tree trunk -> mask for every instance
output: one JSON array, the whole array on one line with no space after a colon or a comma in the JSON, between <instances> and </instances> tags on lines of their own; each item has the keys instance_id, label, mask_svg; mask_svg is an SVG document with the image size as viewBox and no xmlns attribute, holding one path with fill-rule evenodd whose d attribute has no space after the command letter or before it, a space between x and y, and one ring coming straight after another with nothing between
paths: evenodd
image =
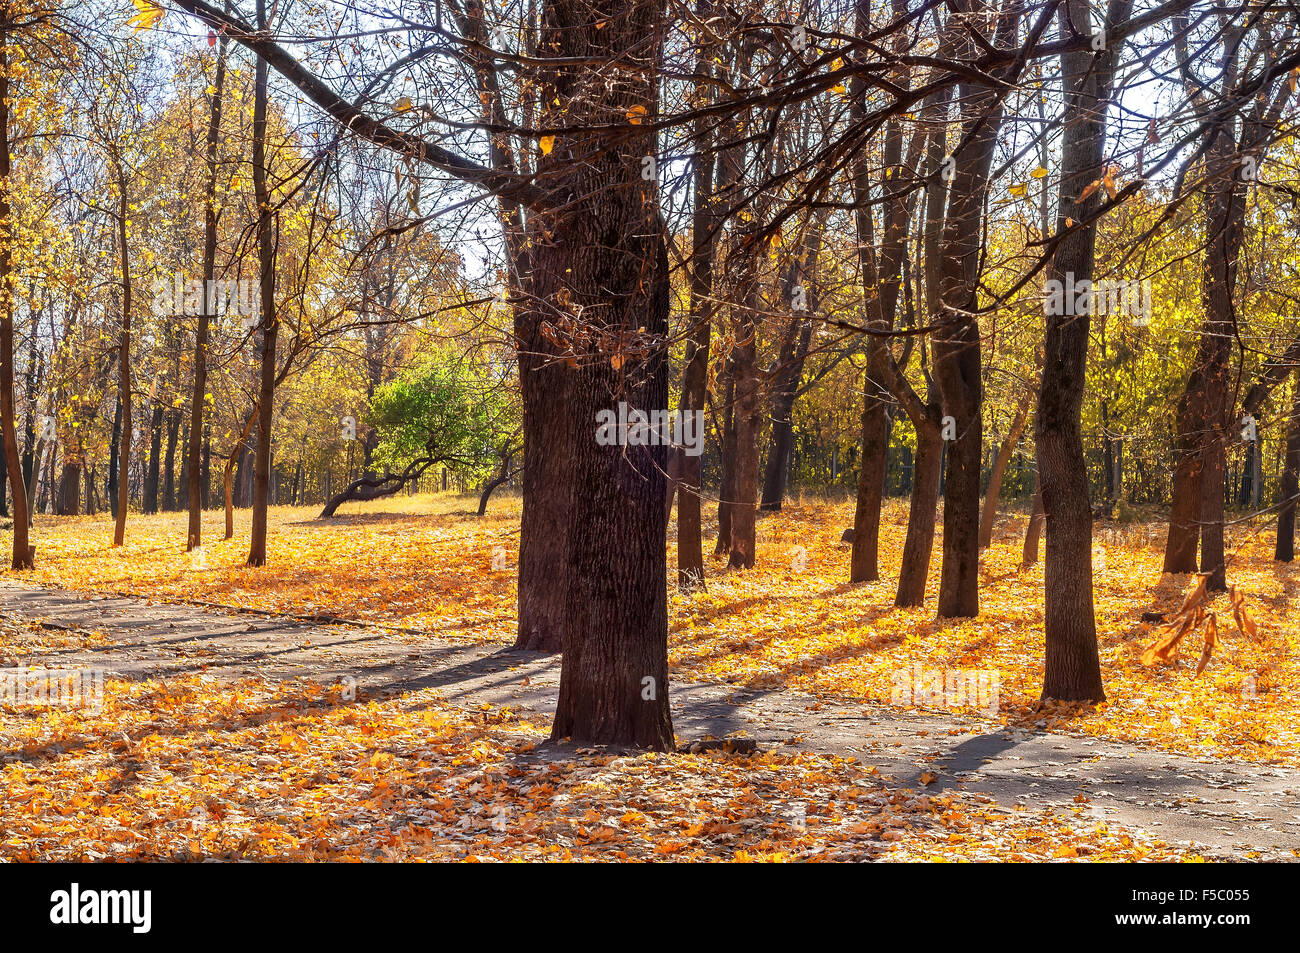
<instances>
[{"instance_id":1,"label":"tree trunk","mask_svg":"<svg viewBox=\"0 0 1300 953\"><path fill-rule=\"evenodd\" d=\"M143 487L142 513L153 514L158 512L158 497L160 484L163 420L163 409L160 402L155 401L150 420L149 428L150 450Z\"/></svg>"},{"instance_id":2,"label":"tree trunk","mask_svg":"<svg viewBox=\"0 0 1300 953\"><path fill-rule=\"evenodd\" d=\"M490 496L499 487L507 481L514 472L511 468L511 463L515 449L508 446L503 451L501 463L497 475L486 483L481 494L477 511L477 515L481 517L485 515ZM446 471L444 468L443 472L445 480Z\"/></svg>"},{"instance_id":3,"label":"tree trunk","mask_svg":"<svg viewBox=\"0 0 1300 953\"><path fill-rule=\"evenodd\" d=\"M1007 435L1000 446L992 468L986 493L979 535L979 544L982 549L991 545L992 528L996 518L1001 486L1008 465L1026 425L1030 403L1029 395L1023 396Z\"/></svg>"},{"instance_id":4,"label":"tree trunk","mask_svg":"<svg viewBox=\"0 0 1300 953\"><path fill-rule=\"evenodd\" d=\"M874 581L879 578L878 558L879 525L883 497L888 445L892 421L887 408L887 395L879 385L871 380L869 368L866 383L865 408L861 416L861 451L857 488L854 524L854 536L850 561L850 583Z\"/></svg>"},{"instance_id":5,"label":"tree trunk","mask_svg":"<svg viewBox=\"0 0 1300 953\"><path fill-rule=\"evenodd\" d=\"M28 540L30 520L26 483L21 468L17 442L14 385L15 374L13 313L14 307L14 292L12 268L12 215L8 190L11 177L9 58L9 29L7 20L0 25L0 230L3 234L0 238L0 309L0 431L3 441L8 480L13 489L13 516L11 566L16 570L33 568L34 556Z\"/></svg>"},{"instance_id":6,"label":"tree trunk","mask_svg":"<svg viewBox=\"0 0 1300 953\"><path fill-rule=\"evenodd\" d=\"M173 409L166 414L166 448L163 464L163 476L161 494L161 505L163 510L169 512L177 510L175 474L176 448L181 422L181 413Z\"/></svg>"},{"instance_id":7,"label":"tree trunk","mask_svg":"<svg viewBox=\"0 0 1300 953\"><path fill-rule=\"evenodd\" d=\"M1278 515L1275 560L1287 562L1294 560L1294 545L1296 501L1300 493L1300 374L1298 374L1290 414L1287 422L1285 455L1280 489L1281 507Z\"/></svg>"},{"instance_id":8,"label":"tree trunk","mask_svg":"<svg viewBox=\"0 0 1300 953\"><path fill-rule=\"evenodd\" d=\"M118 464L121 439L121 406L120 401L115 401L115 405L110 446L110 453L106 487L106 491L111 515L116 519L118 501L117 488L120 469Z\"/></svg>"},{"instance_id":9,"label":"tree trunk","mask_svg":"<svg viewBox=\"0 0 1300 953\"><path fill-rule=\"evenodd\" d=\"M943 485L944 520L938 613L939 617L970 617L978 614L979 551L978 538L982 452L982 419L981 338L977 319L983 212L994 148L1004 113L1002 94L983 84L962 82L958 97L962 118L945 221L939 244L940 312L932 336L933 375L941 397L942 412L955 425L955 439L945 441ZM1004 5L997 21L996 37L1009 43L1019 20L1020 4L1013 2ZM974 48L971 39L963 37L959 44L968 52Z\"/></svg>"},{"instance_id":10,"label":"tree trunk","mask_svg":"<svg viewBox=\"0 0 1300 953\"><path fill-rule=\"evenodd\" d=\"M714 261L719 223L714 195L715 158L706 148L712 140L710 119L701 116L694 125L696 149L693 165L692 253L689 289L690 330L686 340L679 409L684 415L702 412L706 406L713 312ZM704 577L702 526L702 457L683 455L681 479L678 484L677 532L678 588L686 590L702 585ZM712 74L713 48L701 44L695 67L702 78ZM697 13L707 19L715 0L698 0ZM696 97L708 97L710 87L701 81L696 88Z\"/></svg>"},{"instance_id":11,"label":"tree trunk","mask_svg":"<svg viewBox=\"0 0 1300 953\"><path fill-rule=\"evenodd\" d=\"M786 483L789 472L791 454L793 447L792 411L794 402L794 395L777 394L773 400L772 419L760 506L763 511L780 511L786 491Z\"/></svg>"},{"instance_id":12,"label":"tree trunk","mask_svg":"<svg viewBox=\"0 0 1300 953\"><path fill-rule=\"evenodd\" d=\"M537 181L563 201L536 211L538 233L558 236L537 248L529 279L532 302L572 301L590 326L610 334L645 333L656 343L648 357L629 356L616 363L603 356L562 371L559 406L569 452L569 527L561 573L565 624L560 687L552 738L673 750L674 738L668 699L665 486L665 446L601 446L595 438L596 415L626 400L631 410L667 409L668 392L666 344L671 293L665 227L658 213L657 184L642 179L641 155L657 155L657 138L649 125L629 125L626 118L634 108L653 120L657 112L658 69L665 27L663 2L611 3L608 19L597 20L583 0L549 0L543 11L541 49L552 50L559 63L541 99L565 104L548 108L541 120L581 131L560 136L566 146L538 159ZM612 87L602 72L584 64L591 58L611 58L628 66Z\"/></svg>"},{"instance_id":13,"label":"tree trunk","mask_svg":"<svg viewBox=\"0 0 1300 953\"><path fill-rule=\"evenodd\" d=\"M718 535L714 555L728 554L731 544L731 527L734 501L736 497L736 416L734 403L735 385L728 360L725 389L721 457L721 477L719 493L718 522Z\"/></svg>"},{"instance_id":14,"label":"tree trunk","mask_svg":"<svg viewBox=\"0 0 1300 953\"><path fill-rule=\"evenodd\" d=\"M0 437L0 517L9 517L10 513L7 500L8 476L8 458L3 439Z\"/></svg>"},{"instance_id":15,"label":"tree trunk","mask_svg":"<svg viewBox=\"0 0 1300 953\"><path fill-rule=\"evenodd\" d=\"M883 152L884 174L880 189L885 198L883 243L878 258L871 190L872 161L864 149L852 162L855 237L866 321L875 332L892 330L906 242L909 191L902 186L902 134L897 120L887 123ZM866 340L867 356L861 424L861 446L849 580L853 583L878 580L879 527L888 459L888 449L893 422L891 385L896 383L887 340L873 333ZM865 123L868 91L860 77L852 80L850 113L856 123ZM870 3L860 0L855 5L855 34L867 38L872 30ZM900 20L906 16L906 3L894 0L891 13ZM907 83L906 75L892 77L897 83Z\"/></svg>"},{"instance_id":16,"label":"tree trunk","mask_svg":"<svg viewBox=\"0 0 1300 953\"><path fill-rule=\"evenodd\" d=\"M1045 519L1043 509L1041 487L1036 477L1034 493L1032 499L1030 516L1026 531L1022 554L1022 567L1028 567L1037 563L1039 556L1039 541Z\"/></svg>"},{"instance_id":17,"label":"tree trunk","mask_svg":"<svg viewBox=\"0 0 1300 953\"><path fill-rule=\"evenodd\" d=\"M80 514L81 491L81 464L75 461L69 461L65 455L56 498L56 511L59 515L70 516L76 516Z\"/></svg>"},{"instance_id":18,"label":"tree trunk","mask_svg":"<svg viewBox=\"0 0 1300 953\"><path fill-rule=\"evenodd\" d=\"M201 509L206 509L210 505L211 495L211 453L210 426L205 423L203 432L202 473L200 490L201 494Z\"/></svg>"},{"instance_id":19,"label":"tree trunk","mask_svg":"<svg viewBox=\"0 0 1300 953\"><path fill-rule=\"evenodd\" d=\"M254 468L253 509L248 566L263 566L266 561L267 512L271 463L271 442L276 376L276 349L279 323L275 302L274 238L266 153L268 65L259 56L255 73L252 154L252 176L258 212L257 222L261 316L261 368L258 407L258 421ZM265 0L257 0L258 26L265 28Z\"/></svg>"},{"instance_id":20,"label":"tree trunk","mask_svg":"<svg viewBox=\"0 0 1300 953\"><path fill-rule=\"evenodd\" d=\"M119 202L117 219L122 298L120 347L119 354L119 380L118 403L120 410L120 440L117 481L117 505L113 541L114 548L123 545L129 504L129 471L132 446L132 434L131 357L130 353L132 290L126 220L129 212L126 175L119 167L118 172Z\"/></svg>"},{"instance_id":21,"label":"tree trunk","mask_svg":"<svg viewBox=\"0 0 1300 953\"><path fill-rule=\"evenodd\" d=\"M1088 477L1081 436L1081 410L1085 391L1092 297L1086 292L1073 302L1061 295L1048 310L1035 437L1043 507L1048 523L1045 565L1045 673L1042 694L1043 699L1104 701L1097 642L1092 587L1092 523ZM1089 50L1061 55L1067 120L1063 134L1063 163L1056 229L1061 238L1048 271L1049 279L1067 283L1092 282L1095 260L1096 218L1100 204L1100 189L1079 200L1103 173L1107 107L1110 97L1110 79L1121 42L1096 56ZM1060 12L1061 34L1070 32L1070 24L1089 23L1089 0L1069 0ZM1121 0L1109 9L1126 20L1130 0Z\"/></svg>"},{"instance_id":22,"label":"tree trunk","mask_svg":"<svg viewBox=\"0 0 1300 953\"><path fill-rule=\"evenodd\" d=\"M898 607L916 607L924 604L936 522L943 443L939 423L930 421L917 428L917 450L915 458L908 523L895 602Z\"/></svg>"},{"instance_id":23,"label":"tree trunk","mask_svg":"<svg viewBox=\"0 0 1300 953\"><path fill-rule=\"evenodd\" d=\"M737 283L736 320L736 342L732 350L732 380L734 384L734 452L733 457L734 493L730 509L730 539L728 569L753 568L756 554L756 524L759 499L759 444L762 426L763 386L757 363L758 311L758 262L766 256L766 246L755 229L740 237L737 254L743 259L735 269L742 275Z\"/></svg>"},{"instance_id":24,"label":"tree trunk","mask_svg":"<svg viewBox=\"0 0 1300 953\"><path fill-rule=\"evenodd\" d=\"M1240 175L1241 156L1254 152L1253 161L1261 159L1270 123L1261 121L1266 104L1273 102L1279 112L1287 98L1271 99L1265 86L1252 103L1253 114L1242 120L1240 144L1235 127L1237 113L1216 113L1206 129L1204 202L1206 249L1200 289L1204 315L1196 360L1179 404L1170 523L1163 569L1169 573L1195 572L1198 536L1200 544L1200 572L1208 574L1207 591L1221 591L1227 588L1223 522L1225 491L1227 432L1230 426L1229 363L1237 329L1234 295L1246 208L1246 189ZM1235 22L1225 26L1222 41L1222 74L1225 87L1235 83L1246 26ZM1180 67L1186 76L1192 69L1184 18L1175 22L1176 50ZM1208 114L1214 111L1201 91L1192 92L1197 107Z\"/></svg>"}]
</instances>

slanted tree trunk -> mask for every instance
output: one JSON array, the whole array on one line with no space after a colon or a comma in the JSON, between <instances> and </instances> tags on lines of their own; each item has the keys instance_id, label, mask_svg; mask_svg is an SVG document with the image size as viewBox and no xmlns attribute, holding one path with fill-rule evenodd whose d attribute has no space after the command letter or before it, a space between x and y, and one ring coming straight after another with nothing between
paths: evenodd
<instances>
[{"instance_id":1,"label":"slanted tree trunk","mask_svg":"<svg viewBox=\"0 0 1300 953\"><path fill-rule=\"evenodd\" d=\"M508 444L502 449L501 463L496 476L486 483L480 497L477 513L480 517L485 515L490 496L496 489L509 480L516 471L511 465L516 448ZM445 478L446 471L444 468L443 473Z\"/></svg>"},{"instance_id":2,"label":"slanted tree trunk","mask_svg":"<svg viewBox=\"0 0 1300 953\"><path fill-rule=\"evenodd\" d=\"M894 391L911 419L917 439L907 528L895 602L898 607L916 607L924 604L932 553L944 459L942 435L942 415L937 388L929 382L924 400L910 388L902 374L893 374ZM940 249L947 190L943 175L949 92L945 89L932 92L923 103L921 117L930 127L925 136L925 167L929 176L925 189L924 220L919 243L924 250L925 268L917 273L924 283L923 299L927 324L942 311ZM902 256L904 268L908 259Z\"/></svg>"},{"instance_id":3,"label":"slanted tree trunk","mask_svg":"<svg viewBox=\"0 0 1300 953\"><path fill-rule=\"evenodd\" d=\"M443 462L445 458L436 452L432 437L426 445L426 453L412 461L401 472L389 472L379 476L363 475L352 482L343 490L329 499L319 516L323 519L333 517L338 507L345 502L374 500L395 494L404 488L414 485L425 472L436 463ZM486 496L483 501L486 506Z\"/></svg>"},{"instance_id":4,"label":"slanted tree trunk","mask_svg":"<svg viewBox=\"0 0 1300 953\"><path fill-rule=\"evenodd\" d=\"M1039 556L1039 543L1042 530L1045 521L1040 483L1036 477L1031 506L1031 510L1022 551L1022 567L1028 567L1037 563Z\"/></svg>"},{"instance_id":5,"label":"slanted tree trunk","mask_svg":"<svg viewBox=\"0 0 1300 953\"><path fill-rule=\"evenodd\" d=\"M250 411L236 440L232 445L223 469L224 513L225 519L224 536L227 540L233 538L234 531L233 514L233 505L234 483L238 481L236 466L238 461L242 472L242 462L246 456L246 443L254 422L259 418L258 407L256 403Z\"/></svg>"},{"instance_id":6,"label":"slanted tree trunk","mask_svg":"<svg viewBox=\"0 0 1300 953\"><path fill-rule=\"evenodd\" d=\"M1026 426L1030 404L1030 394L1026 393L1019 403L1010 428L1000 447L992 468L985 498L979 533L979 544L982 549L990 546L993 526L996 519L1001 486L1007 467Z\"/></svg>"}]
</instances>

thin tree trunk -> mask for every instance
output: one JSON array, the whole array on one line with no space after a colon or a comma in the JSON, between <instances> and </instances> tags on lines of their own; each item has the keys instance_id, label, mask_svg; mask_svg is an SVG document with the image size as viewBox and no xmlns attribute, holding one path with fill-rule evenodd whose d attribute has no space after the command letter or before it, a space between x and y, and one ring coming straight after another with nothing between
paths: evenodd
<instances>
[{"instance_id":1,"label":"thin tree trunk","mask_svg":"<svg viewBox=\"0 0 1300 953\"><path fill-rule=\"evenodd\" d=\"M861 416L861 453L855 506L854 535L850 560L850 583L874 581L879 578L878 557L880 513L882 507L887 456L885 452L889 442L892 421L887 408L887 392L872 379L868 368L865 395L865 408Z\"/></svg>"},{"instance_id":2,"label":"thin tree trunk","mask_svg":"<svg viewBox=\"0 0 1300 953\"><path fill-rule=\"evenodd\" d=\"M717 208L714 198L715 158L707 149L711 139L709 119L702 117L696 121L694 130L697 149L693 166L692 254L690 274L690 331L687 337L679 409L684 415L702 412L706 405L713 313L714 260L717 241ZM685 590L701 585L704 578L702 527L702 458L682 453L677 512L678 587ZM702 44L695 68L702 78L712 73L712 48ZM696 9L706 20L712 11L714 0L698 0ZM709 87L702 81L696 88L696 96L707 96Z\"/></svg>"},{"instance_id":3,"label":"thin tree trunk","mask_svg":"<svg viewBox=\"0 0 1300 953\"><path fill-rule=\"evenodd\" d=\"M163 460L161 496L161 508L169 512L176 510L175 474L176 448L181 422L181 414L176 409L166 412L166 448Z\"/></svg>"},{"instance_id":4,"label":"thin tree trunk","mask_svg":"<svg viewBox=\"0 0 1300 953\"><path fill-rule=\"evenodd\" d=\"M118 462L119 458L121 438L121 407L120 400L115 400L115 406L110 445L110 452L106 488L106 494L109 504L110 514L116 519L118 500L117 489L119 474Z\"/></svg>"},{"instance_id":5,"label":"thin tree trunk","mask_svg":"<svg viewBox=\"0 0 1300 953\"><path fill-rule=\"evenodd\" d=\"M915 457L908 524L895 602L898 607L923 606L933 548L942 457L942 441L940 426L931 420L917 429L917 449Z\"/></svg>"},{"instance_id":6,"label":"thin tree trunk","mask_svg":"<svg viewBox=\"0 0 1300 953\"><path fill-rule=\"evenodd\" d=\"M1275 557L1278 561L1289 562L1294 559L1294 547L1296 500L1300 493L1300 374L1297 374L1295 391L1287 424L1284 462L1280 488L1281 508L1278 515Z\"/></svg>"},{"instance_id":7,"label":"thin tree trunk","mask_svg":"<svg viewBox=\"0 0 1300 953\"><path fill-rule=\"evenodd\" d=\"M20 464L20 455L17 443L14 386L15 373L13 312L14 308L14 289L12 267L12 214L8 191L11 180L9 57L9 28L7 19L0 23L0 233L0 305L0 421L8 479L13 488L13 516L11 566L16 570L33 568L34 556L28 540L30 519L26 486Z\"/></svg>"},{"instance_id":8,"label":"thin tree trunk","mask_svg":"<svg viewBox=\"0 0 1300 953\"><path fill-rule=\"evenodd\" d=\"M126 175L118 168L119 204L117 219L122 298L120 347L119 356L119 388L118 401L121 412L117 491L117 507L113 540L113 547L123 546L129 502L129 472L132 444L131 359L130 355L132 288L126 223L129 210Z\"/></svg>"},{"instance_id":9,"label":"thin tree trunk","mask_svg":"<svg viewBox=\"0 0 1300 953\"><path fill-rule=\"evenodd\" d=\"M1041 532L1045 521L1041 489L1039 482L1036 477L1034 494L1032 498L1030 518L1027 527L1022 554L1022 566L1027 567L1037 563L1039 556L1039 544Z\"/></svg>"},{"instance_id":10,"label":"thin tree trunk","mask_svg":"<svg viewBox=\"0 0 1300 953\"><path fill-rule=\"evenodd\" d=\"M271 438L276 380L276 349L279 323L275 302L275 251L266 154L268 65L259 56L255 73L252 154L252 176L258 211L257 223L261 312L261 369L258 408L258 421L254 468L253 509L248 566L263 566L266 561L267 512L271 463ZM265 0L257 0L258 27L265 29Z\"/></svg>"},{"instance_id":11,"label":"thin tree trunk","mask_svg":"<svg viewBox=\"0 0 1300 953\"><path fill-rule=\"evenodd\" d=\"M209 463L208 456L210 451L205 425L207 365L206 361L213 297L208 292L214 280L218 217L216 207L217 156L224 91L227 39L224 34L219 37L214 80L212 86L206 147L207 178L205 185L203 272L205 294L197 325L194 353L194 371L190 413L188 480L188 515L187 550L202 545L201 515L208 499Z\"/></svg>"},{"instance_id":12,"label":"thin tree trunk","mask_svg":"<svg viewBox=\"0 0 1300 953\"><path fill-rule=\"evenodd\" d=\"M982 549L991 545L992 528L996 518L1001 486L1007 467L1026 426L1030 404L1030 399L1027 393L1021 400L1007 435L1000 446L992 468L985 498L979 533L979 544Z\"/></svg>"},{"instance_id":13,"label":"thin tree trunk","mask_svg":"<svg viewBox=\"0 0 1300 953\"><path fill-rule=\"evenodd\" d=\"M0 517L10 517L7 497L8 481L8 458L4 441L0 436Z\"/></svg>"},{"instance_id":14,"label":"thin tree trunk","mask_svg":"<svg viewBox=\"0 0 1300 953\"><path fill-rule=\"evenodd\" d=\"M735 387L728 360L725 387L721 457L721 475L718 514L718 536L713 555L728 554L731 544L731 527L734 501L736 497L736 434L734 398Z\"/></svg>"},{"instance_id":15,"label":"thin tree trunk","mask_svg":"<svg viewBox=\"0 0 1300 953\"><path fill-rule=\"evenodd\" d=\"M158 513L158 497L160 484L163 420L163 409L160 402L156 400L150 417L149 432L149 443L150 451L145 474L143 488L142 512L149 514Z\"/></svg>"},{"instance_id":16,"label":"thin tree trunk","mask_svg":"<svg viewBox=\"0 0 1300 953\"><path fill-rule=\"evenodd\" d=\"M763 387L757 363L758 309L758 261L766 255L766 244L757 239L757 231L740 239L738 253L744 259L736 269L742 276L737 283L736 343L732 350L732 379L734 383L734 493L730 510L730 539L728 569L752 568L755 562L757 509L759 500L759 443L762 425Z\"/></svg>"}]
</instances>

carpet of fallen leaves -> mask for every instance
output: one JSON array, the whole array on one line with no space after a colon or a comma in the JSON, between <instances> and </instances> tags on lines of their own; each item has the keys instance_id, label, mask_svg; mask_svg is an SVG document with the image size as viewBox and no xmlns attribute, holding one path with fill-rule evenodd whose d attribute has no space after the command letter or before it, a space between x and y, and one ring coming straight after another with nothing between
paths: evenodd
<instances>
[{"instance_id":1,"label":"carpet of fallen leaves","mask_svg":"<svg viewBox=\"0 0 1300 953\"><path fill-rule=\"evenodd\" d=\"M1258 639L1246 639L1234 628L1226 594L1207 606L1218 612L1220 641L1204 673L1194 678L1200 638L1190 637L1183 656L1166 665L1144 666L1139 656L1166 630L1141 616L1158 611L1172 618L1197 577L1161 575L1164 525L1156 521L1099 523L1094 535L1095 603L1107 702L1100 705L1039 705L1043 660L1043 564L1020 568L1024 513L1001 516L981 565L981 615L971 620L936 620L934 609L939 559L937 543L927 607L901 610L892 606L906 519L905 501L890 500L882 521L881 581L848 585L849 546L838 541L852 519L852 503L802 499L761 518L757 568L728 574L720 557L710 563L706 591L670 594L670 653L675 677L889 702L896 673L918 664L931 669L995 671L999 681L999 721L1121 739L1198 756L1300 765L1300 719L1292 700L1300 696L1300 639L1290 619L1300 568L1272 561L1272 527L1230 526L1230 575L1259 628ZM238 512L235 538L221 541L221 513L208 513L206 544L198 555L184 553L185 515L131 516L124 548L110 548L111 526L105 517L41 518L34 534L38 552L35 580L69 588L193 600L293 613L320 613L423 630L442 637L509 643L513 638L519 499L498 494L485 518L475 518L469 498L435 494L378 501L332 520L319 520L309 508L272 508L267 567L246 568L248 512ZM670 529L669 567L676 558Z\"/></svg>"},{"instance_id":2,"label":"carpet of fallen leaves","mask_svg":"<svg viewBox=\"0 0 1300 953\"><path fill-rule=\"evenodd\" d=\"M102 710L0 707L0 860L649 860L803 861L808 860L1200 860L1198 855L1087 817L1087 809L1037 810L1019 804L1008 812L977 795L931 795L883 786L872 768L839 758L793 752L672 754L634 753L546 744L547 728L506 708L455 709L430 689L381 698L343 699L340 687L306 681L221 683L206 674L174 679L107 683Z\"/></svg>"}]
</instances>

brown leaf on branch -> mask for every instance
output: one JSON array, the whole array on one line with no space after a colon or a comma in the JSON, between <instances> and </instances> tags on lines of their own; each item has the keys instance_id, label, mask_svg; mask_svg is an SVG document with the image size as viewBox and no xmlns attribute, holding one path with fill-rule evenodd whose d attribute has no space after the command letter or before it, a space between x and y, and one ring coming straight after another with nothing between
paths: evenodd
<instances>
[{"instance_id":1,"label":"brown leaf on branch","mask_svg":"<svg viewBox=\"0 0 1300 953\"><path fill-rule=\"evenodd\" d=\"M1202 652L1196 670L1196 676L1200 675L1207 665L1218 642L1217 621L1215 613L1211 611L1208 615L1208 619Z\"/></svg>"},{"instance_id":2,"label":"brown leaf on branch","mask_svg":"<svg viewBox=\"0 0 1300 953\"><path fill-rule=\"evenodd\" d=\"M1168 662L1176 655L1179 642L1190 632L1194 630L1198 621L1197 615L1193 614L1182 619L1181 624L1177 618L1170 624L1170 628L1177 624L1176 629L1159 639L1145 650L1140 658L1143 665L1152 665L1158 662Z\"/></svg>"}]
</instances>

